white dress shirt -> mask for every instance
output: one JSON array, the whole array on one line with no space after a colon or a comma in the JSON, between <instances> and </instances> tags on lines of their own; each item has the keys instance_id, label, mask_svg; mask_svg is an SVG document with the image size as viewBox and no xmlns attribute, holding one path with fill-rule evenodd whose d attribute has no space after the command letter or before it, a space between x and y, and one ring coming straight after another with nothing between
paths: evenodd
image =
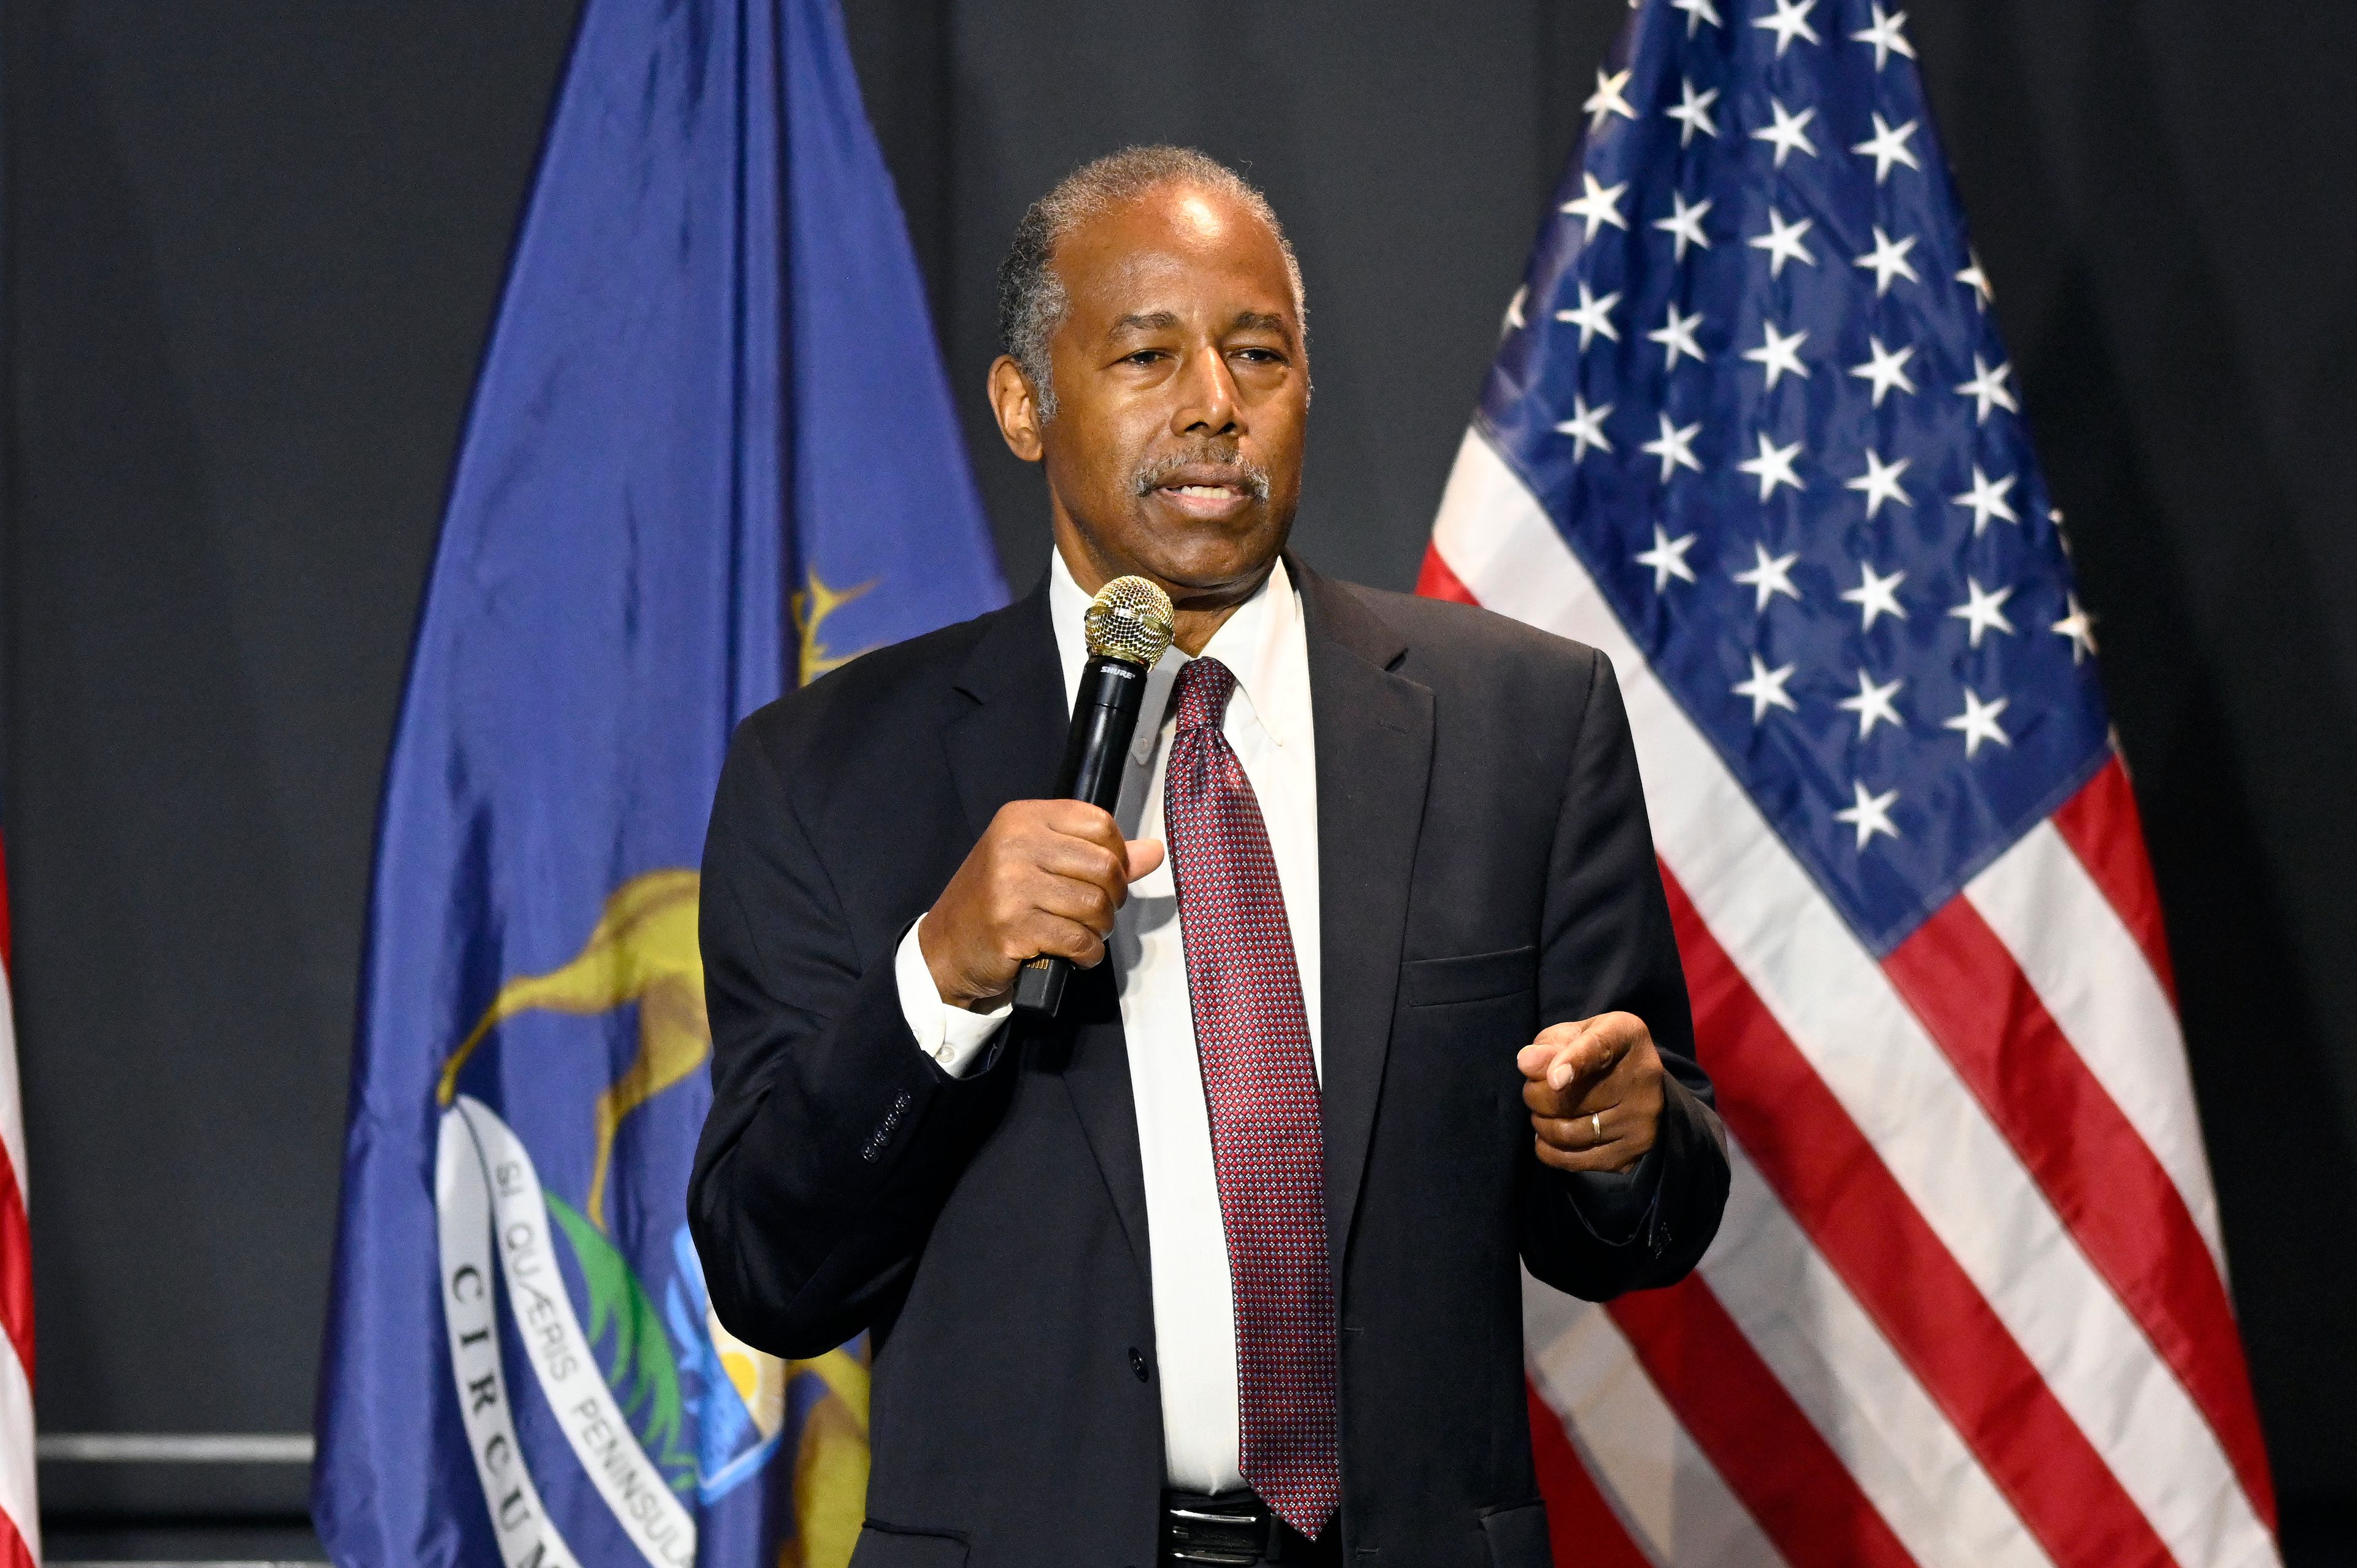
<instances>
[{"instance_id":1,"label":"white dress shirt","mask_svg":"<svg viewBox=\"0 0 2357 1568\"><path fill-rule=\"evenodd\" d=\"M1132 885L1108 945L1117 983L1142 1154L1168 1480L1173 1487L1212 1494L1242 1486L1232 1290L1172 872L1168 861ZM1315 753L1306 639L1298 596L1281 560L1263 585L1223 623L1204 649L1237 676L1222 728L1258 798L1284 897L1314 1058L1321 1073L1318 871ZM1150 674L1115 815L1126 838L1163 841L1163 779L1175 728L1170 687L1189 657L1173 646ZM970 1069L1012 1009L977 1015L942 1002L911 929L898 949L896 974L904 1012L919 1043L952 1074ZM1088 601L1059 553L1051 564L1048 600L1071 708L1087 657L1082 622Z\"/></svg>"}]
</instances>

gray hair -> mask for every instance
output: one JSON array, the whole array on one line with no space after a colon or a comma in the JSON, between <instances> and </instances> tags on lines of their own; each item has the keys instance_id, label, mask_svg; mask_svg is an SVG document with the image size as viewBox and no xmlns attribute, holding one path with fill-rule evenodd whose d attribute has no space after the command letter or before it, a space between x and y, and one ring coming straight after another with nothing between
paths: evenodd
<instances>
[{"instance_id":1,"label":"gray hair","mask_svg":"<svg viewBox=\"0 0 2357 1568\"><path fill-rule=\"evenodd\" d=\"M1306 295L1296 252L1264 194L1233 170L1196 149L1168 145L1134 146L1096 159L1068 175L1026 210L998 273L998 319L1001 346L1030 382L1041 424L1053 420L1056 409L1048 342L1070 306L1067 294L1051 263L1056 246L1084 220L1172 182L1198 185L1233 199L1265 222L1275 239L1287 271L1298 330L1307 335Z\"/></svg>"}]
</instances>

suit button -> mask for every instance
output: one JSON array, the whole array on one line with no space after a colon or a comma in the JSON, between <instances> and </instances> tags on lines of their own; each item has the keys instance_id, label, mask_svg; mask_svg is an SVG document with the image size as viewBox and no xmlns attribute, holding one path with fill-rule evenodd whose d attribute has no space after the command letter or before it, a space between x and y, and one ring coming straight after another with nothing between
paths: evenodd
<instances>
[{"instance_id":1,"label":"suit button","mask_svg":"<svg viewBox=\"0 0 2357 1568\"><path fill-rule=\"evenodd\" d=\"M1139 1381L1144 1382L1149 1380L1149 1370L1146 1358L1137 1348L1133 1347L1128 1349L1129 1364L1134 1374Z\"/></svg>"}]
</instances>

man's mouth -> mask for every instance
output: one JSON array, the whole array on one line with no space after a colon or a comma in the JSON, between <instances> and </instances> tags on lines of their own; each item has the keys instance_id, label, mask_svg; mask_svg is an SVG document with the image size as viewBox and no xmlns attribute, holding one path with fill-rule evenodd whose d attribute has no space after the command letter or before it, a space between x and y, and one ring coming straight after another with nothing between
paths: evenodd
<instances>
[{"instance_id":1,"label":"man's mouth","mask_svg":"<svg viewBox=\"0 0 2357 1568\"><path fill-rule=\"evenodd\" d=\"M1173 512L1202 521L1229 521L1243 516L1257 497L1248 479L1222 480L1189 478L1154 487L1146 492Z\"/></svg>"},{"instance_id":2,"label":"man's mouth","mask_svg":"<svg viewBox=\"0 0 2357 1568\"><path fill-rule=\"evenodd\" d=\"M1136 477L1136 492L1141 498L1158 495L1185 511L1210 516L1233 511L1246 502L1265 500L1269 490L1266 473L1238 452L1215 450L1174 454L1146 466Z\"/></svg>"}]
</instances>

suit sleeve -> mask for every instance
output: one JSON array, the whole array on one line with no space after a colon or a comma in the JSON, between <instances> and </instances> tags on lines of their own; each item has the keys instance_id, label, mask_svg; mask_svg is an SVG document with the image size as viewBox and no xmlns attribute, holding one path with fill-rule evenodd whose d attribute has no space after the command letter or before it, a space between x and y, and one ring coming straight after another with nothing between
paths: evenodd
<instances>
[{"instance_id":1,"label":"suit sleeve","mask_svg":"<svg viewBox=\"0 0 2357 1568\"><path fill-rule=\"evenodd\" d=\"M725 766L705 846L699 926L713 1043L713 1099L689 1187L689 1222L719 1318L747 1342L785 1357L814 1357L871 1326L903 1289L928 1226L989 1119L1001 1087L988 1061L953 1078L920 1047L905 1016L892 944L861 954L816 846L756 736L741 727Z\"/></svg>"},{"instance_id":2,"label":"suit sleeve","mask_svg":"<svg viewBox=\"0 0 2357 1568\"><path fill-rule=\"evenodd\" d=\"M1655 857L1627 716L1609 661L1596 652L1550 862L1539 957L1543 1025L1622 1009L1646 1022L1666 1069L1664 1105L1648 1180L1652 1195L1637 1225L1595 1228L1584 1210L1597 1207L1574 1175L1542 1165L1526 1137L1521 1155L1522 1254L1533 1275L1569 1294L1594 1300L1674 1283L1692 1270L1716 1233L1728 1188L1728 1164L1709 1080L1698 1063L1683 972Z\"/></svg>"}]
</instances>

